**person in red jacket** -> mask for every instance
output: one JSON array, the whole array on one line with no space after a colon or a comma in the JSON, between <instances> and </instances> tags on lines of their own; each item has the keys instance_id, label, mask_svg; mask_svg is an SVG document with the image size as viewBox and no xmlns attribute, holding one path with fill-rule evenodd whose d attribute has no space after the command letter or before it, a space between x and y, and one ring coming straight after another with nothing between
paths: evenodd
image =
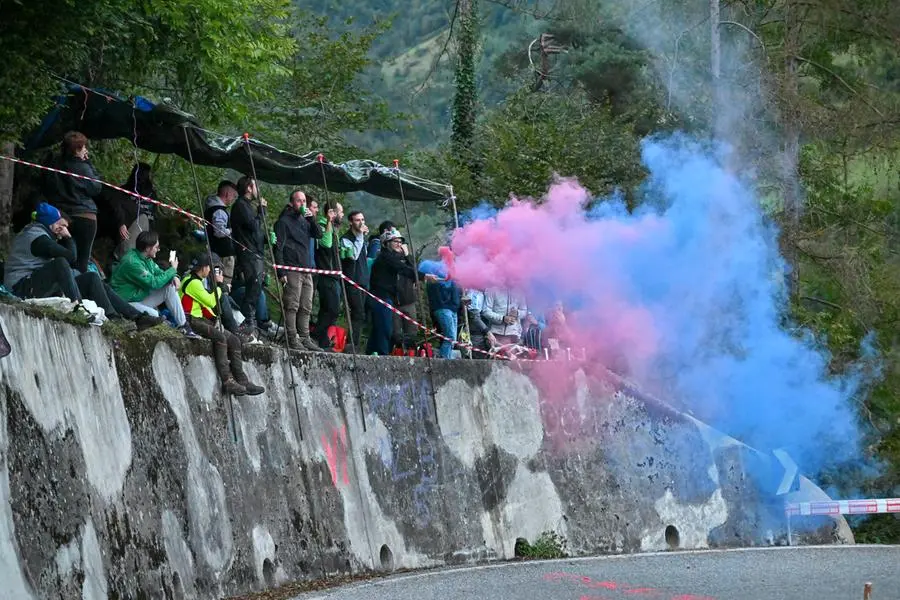
<instances>
[{"instance_id":1,"label":"person in red jacket","mask_svg":"<svg viewBox=\"0 0 900 600\"><path fill-rule=\"evenodd\" d=\"M182 306L193 331L203 337L212 340L214 359L225 393L236 395L258 395L265 391L263 387L250 382L243 369L242 352L242 342L238 336L218 326L216 316L222 296L222 284L225 278L221 268L217 269L215 276L215 295L208 290L204 282L211 274L210 256L205 253L198 258L189 275L181 284L181 296Z\"/></svg>"}]
</instances>

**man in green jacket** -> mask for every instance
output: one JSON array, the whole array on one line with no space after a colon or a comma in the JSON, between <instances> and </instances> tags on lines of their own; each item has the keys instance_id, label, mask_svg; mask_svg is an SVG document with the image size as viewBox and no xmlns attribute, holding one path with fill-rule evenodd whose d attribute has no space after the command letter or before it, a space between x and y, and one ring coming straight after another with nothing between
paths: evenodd
<instances>
[{"instance_id":1,"label":"man in green jacket","mask_svg":"<svg viewBox=\"0 0 900 600\"><path fill-rule=\"evenodd\" d=\"M110 284L115 291L138 310L152 316L158 316L158 307L163 304L170 312L177 327L186 331L186 317L179 298L178 290L179 282L177 276L178 260L173 255L169 269L163 270L154 260L160 248L158 234L151 231L144 231L138 235L135 246L125 254L112 276Z\"/></svg>"}]
</instances>

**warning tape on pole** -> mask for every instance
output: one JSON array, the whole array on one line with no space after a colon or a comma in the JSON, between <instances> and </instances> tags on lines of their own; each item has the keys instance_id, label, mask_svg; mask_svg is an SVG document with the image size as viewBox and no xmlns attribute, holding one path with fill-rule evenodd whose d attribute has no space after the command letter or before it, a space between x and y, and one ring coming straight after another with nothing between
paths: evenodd
<instances>
[{"instance_id":1,"label":"warning tape on pole","mask_svg":"<svg viewBox=\"0 0 900 600\"><path fill-rule=\"evenodd\" d=\"M868 499L786 503L784 512L789 516L820 516L900 513L900 498L892 498L890 499Z\"/></svg>"}]
</instances>

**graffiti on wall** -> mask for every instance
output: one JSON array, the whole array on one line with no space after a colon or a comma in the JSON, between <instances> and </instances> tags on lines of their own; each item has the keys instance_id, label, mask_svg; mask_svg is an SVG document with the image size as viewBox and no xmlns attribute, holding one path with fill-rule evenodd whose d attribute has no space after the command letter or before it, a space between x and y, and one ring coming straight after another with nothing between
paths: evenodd
<instances>
[{"instance_id":1,"label":"graffiti on wall","mask_svg":"<svg viewBox=\"0 0 900 600\"><path fill-rule=\"evenodd\" d=\"M333 484L336 487L349 485L349 481L347 457L347 442L346 425L343 424L339 427L333 427L330 438L327 434L322 434L321 439L322 446L330 472Z\"/></svg>"},{"instance_id":2,"label":"graffiti on wall","mask_svg":"<svg viewBox=\"0 0 900 600\"><path fill-rule=\"evenodd\" d=\"M369 402L369 411L372 416L381 418L395 433L392 437L379 441L381 461L390 473L391 480L405 493L408 489L417 527L427 527L432 521L432 503L438 483L438 456L432 439L436 434L432 412L433 395L430 382L426 379L392 385L367 384L364 388L364 394Z\"/></svg>"}]
</instances>

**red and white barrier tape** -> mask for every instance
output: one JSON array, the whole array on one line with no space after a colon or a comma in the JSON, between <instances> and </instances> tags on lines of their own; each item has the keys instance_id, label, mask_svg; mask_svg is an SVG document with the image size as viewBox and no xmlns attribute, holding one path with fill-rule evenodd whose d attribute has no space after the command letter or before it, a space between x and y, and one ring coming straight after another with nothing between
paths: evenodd
<instances>
[{"instance_id":1,"label":"red and white barrier tape","mask_svg":"<svg viewBox=\"0 0 900 600\"><path fill-rule=\"evenodd\" d=\"M344 277L342 271L336 270L326 270L320 269L299 267L275 264L273 267L276 271L291 271L314 274L339 276Z\"/></svg>"},{"instance_id":2,"label":"red and white barrier tape","mask_svg":"<svg viewBox=\"0 0 900 600\"><path fill-rule=\"evenodd\" d=\"M67 175L76 178L97 183L124 193L141 201L153 204L176 212L199 224L205 225L214 225L201 216L196 215L178 206L165 203L160 201L137 193L96 178L91 177L30 162L0 154L1 159L46 171ZM233 242L249 252L259 257L259 254L251 250L230 236L228 236Z\"/></svg>"},{"instance_id":3,"label":"red and white barrier tape","mask_svg":"<svg viewBox=\"0 0 900 600\"><path fill-rule=\"evenodd\" d=\"M286 270L319 274L339 276L353 286L366 294L400 317L412 323L422 330L442 340L450 342L458 347L467 349L496 359L511 360L511 358L499 353L483 350L445 336L434 330L428 328L375 295L339 271L294 267L283 265L273 265L275 270ZM46 171L53 172L84 180L95 182L124 193L135 198L173 211L187 217L192 221L206 225L213 225L209 221L180 207L162 202L115 185L102 180L34 163L13 157L0 154L0 158L5 160ZM257 254L232 238L231 239L250 253ZM526 361L529 359L516 359Z\"/></svg>"},{"instance_id":4,"label":"red and white barrier tape","mask_svg":"<svg viewBox=\"0 0 900 600\"><path fill-rule=\"evenodd\" d=\"M900 513L900 498L885 499L840 500L834 501L808 502L787 503L784 508L787 516L851 515L872 514Z\"/></svg>"},{"instance_id":5,"label":"red and white barrier tape","mask_svg":"<svg viewBox=\"0 0 900 600\"><path fill-rule=\"evenodd\" d=\"M434 330L428 328L424 325L413 319L387 302L372 293L342 273L342 278L352 286L366 294L380 304L385 307L393 313L413 324L424 331L442 340L447 341L459 347L483 354L492 358L506 359L508 358L499 354L477 348L469 344L463 343L445 336Z\"/></svg>"}]
</instances>

